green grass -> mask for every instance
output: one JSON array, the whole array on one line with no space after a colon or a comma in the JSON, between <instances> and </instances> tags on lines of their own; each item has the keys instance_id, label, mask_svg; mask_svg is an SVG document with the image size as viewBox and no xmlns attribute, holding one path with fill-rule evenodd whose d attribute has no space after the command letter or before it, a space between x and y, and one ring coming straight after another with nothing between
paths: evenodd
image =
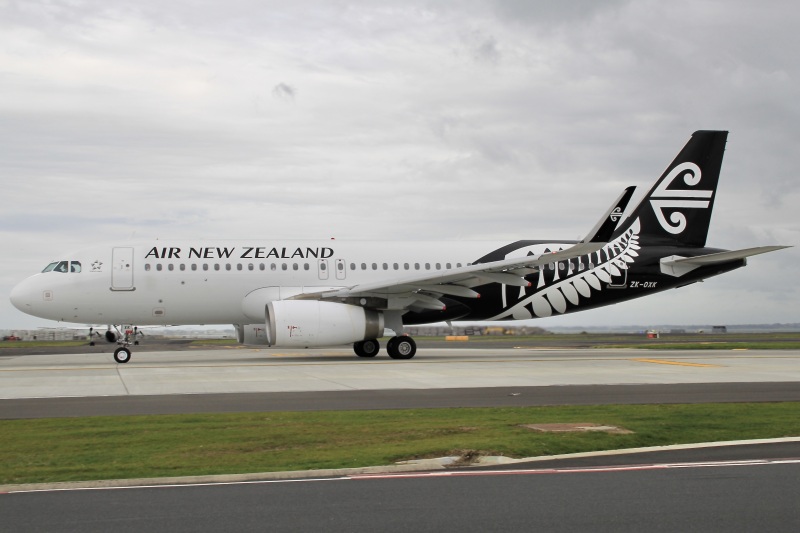
<instances>
[{"instance_id":1,"label":"green grass","mask_svg":"<svg viewBox=\"0 0 800 533\"><path fill-rule=\"evenodd\" d=\"M190 342L190 346L216 346L220 345L224 346L231 345L239 345L238 341L235 339L197 339Z\"/></svg>"},{"instance_id":2,"label":"green grass","mask_svg":"<svg viewBox=\"0 0 800 533\"><path fill-rule=\"evenodd\" d=\"M611 345L595 346L598 348L614 348L618 349L625 348L659 350L734 350L738 349L743 350L755 349L774 350L795 350L800 349L800 342L775 342L765 341L763 342L687 342L665 343L654 343L619 345Z\"/></svg>"},{"instance_id":3,"label":"green grass","mask_svg":"<svg viewBox=\"0 0 800 533\"><path fill-rule=\"evenodd\" d=\"M472 451L518 457L707 441L800 436L800 403L758 403L752 404L533 407L527 408L480 408L326 412L283 412L228 414L175 415L16 420L0 420L0 484L236 473L352 467L388 464L404 459L444 456ZM593 433L547 434L521 428L522 423L591 422L621 426L635 432L628 435Z\"/></svg>"},{"instance_id":4,"label":"green grass","mask_svg":"<svg viewBox=\"0 0 800 533\"><path fill-rule=\"evenodd\" d=\"M38 341L0 341L0 349L9 348L28 348L51 347L67 347L88 346L90 341L84 340L47 341L36 340Z\"/></svg>"}]
</instances>

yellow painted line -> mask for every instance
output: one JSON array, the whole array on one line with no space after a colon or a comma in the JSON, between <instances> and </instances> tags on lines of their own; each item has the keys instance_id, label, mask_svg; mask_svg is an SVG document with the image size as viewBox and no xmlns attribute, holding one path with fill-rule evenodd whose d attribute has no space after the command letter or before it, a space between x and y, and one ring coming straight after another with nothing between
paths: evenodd
<instances>
[{"instance_id":1,"label":"yellow painted line","mask_svg":"<svg viewBox=\"0 0 800 533\"><path fill-rule=\"evenodd\" d=\"M659 364L674 365L696 367L720 367L721 365L706 364L694 363L680 362L663 360L655 359L633 359L633 361L639 362Z\"/></svg>"}]
</instances>

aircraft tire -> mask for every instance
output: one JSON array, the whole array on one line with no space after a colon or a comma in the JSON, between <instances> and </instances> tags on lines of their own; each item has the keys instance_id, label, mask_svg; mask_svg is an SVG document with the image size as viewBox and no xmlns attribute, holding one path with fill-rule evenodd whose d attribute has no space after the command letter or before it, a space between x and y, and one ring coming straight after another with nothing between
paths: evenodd
<instances>
[{"instance_id":1,"label":"aircraft tire","mask_svg":"<svg viewBox=\"0 0 800 533\"><path fill-rule=\"evenodd\" d=\"M368 339L354 343L354 350L357 356L365 358L371 358L375 357L378 353L380 349L380 345L378 341L374 339Z\"/></svg>"},{"instance_id":2,"label":"aircraft tire","mask_svg":"<svg viewBox=\"0 0 800 533\"><path fill-rule=\"evenodd\" d=\"M124 347L120 347L115 350L114 355L114 360L118 363L123 364L130 362L131 354L130 350Z\"/></svg>"},{"instance_id":3,"label":"aircraft tire","mask_svg":"<svg viewBox=\"0 0 800 533\"><path fill-rule=\"evenodd\" d=\"M387 344L387 350L391 358L396 359L409 359L413 358L416 352L416 343L410 336L400 336L398 337L393 337Z\"/></svg>"}]
</instances>

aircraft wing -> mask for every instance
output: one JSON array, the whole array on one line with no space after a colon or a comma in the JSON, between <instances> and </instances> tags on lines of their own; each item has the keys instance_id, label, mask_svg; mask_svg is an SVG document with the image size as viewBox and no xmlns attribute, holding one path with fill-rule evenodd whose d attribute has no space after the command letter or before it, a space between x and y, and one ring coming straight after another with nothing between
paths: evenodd
<instances>
[{"instance_id":1,"label":"aircraft wing","mask_svg":"<svg viewBox=\"0 0 800 533\"><path fill-rule=\"evenodd\" d=\"M478 299L481 295L472 288L490 283L501 283L514 286L529 287L530 283L523 277L538 271L545 265L590 254L604 247L612 235L635 188L629 186L616 200L583 240L563 250L544 254L487 262L373 283L362 284L339 289L297 295L292 299L315 299L345 301L349 299L374 298L386 299L385 309L400 310L412 307L426 309L443 310L446 306L438 299L446 295Z\"/></svg>"},{"instance_id":2,"label":"aircraft wing","mask_svg":"<svg viewBox=\"0 0 800 533\"><path fill-rule=\"evenodd\" d=\"M791 247L778 245L776 246L765 246L710 254L692 257L673 256L665 257L660 260L661 269L662 273L678 277L682 276L699 267L714 264L736 260Z\"/></svg>"}]
</instances>

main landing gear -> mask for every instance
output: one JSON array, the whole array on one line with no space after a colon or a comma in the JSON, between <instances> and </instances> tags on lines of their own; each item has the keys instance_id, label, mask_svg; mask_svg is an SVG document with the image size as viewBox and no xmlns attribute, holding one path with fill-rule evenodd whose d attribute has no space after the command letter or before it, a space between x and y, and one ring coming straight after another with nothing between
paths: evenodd
<instances>
[{"instance_id":1,"label":"main landing gear","mask_svg":"<svg viewBox=\"0 0 800 533\"><path fill-rule=\"evenodd\" d=\"M416 343L410 336L397 336L391 338L387 343L386 348L388 355L394 359L409 359L413 358L416 352ZM374 339L369 339L354 343L354 350L357 356L367 358L372 358L376 356L380 349L380 345L378 341Z\"/></svg>"}]
</instances>

